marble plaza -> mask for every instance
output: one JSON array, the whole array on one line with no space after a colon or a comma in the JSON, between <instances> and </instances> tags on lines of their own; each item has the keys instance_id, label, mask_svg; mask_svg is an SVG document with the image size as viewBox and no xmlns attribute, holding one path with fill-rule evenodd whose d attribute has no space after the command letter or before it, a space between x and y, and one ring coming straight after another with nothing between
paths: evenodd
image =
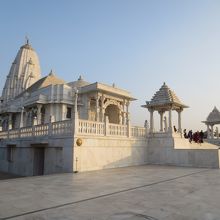
<instances>
[{"instance_id":1,"label":"marble plaza","mask_svg":"<svg viewBox=\"0 0 220 220\"><path fill-rule=\"evenodd\" d=\"M78 172L147 164L158 164L194 167L219 168L220 161L219 154L219 139L214 137L214 125L220 123L220 112L215 108L210 114L205 122L207 125L208 141L200 145L191 143L183 137L182 124L182 111L187 107L168 86L164 83L149 101L143 106L150 114L150 122L145 121L145 127L131 126L129 105L135 99L129 92L114 85L108 85L98 82L92 83L85 81L80 75L77 81L66 82L51 71L47 76L41 77L40 63L36 52L28 41L21 46L12 64L3 89L0 105L0 171L26 176L40 175L57 173ZM177 131L173 132L173 113L178 115L178 124ZM158 132L155 128L155 112L160 118L160 128Z\"/></svg>"},{"instance_id":2,"label":"marble plaza","mask_svg":"<svg viewBox=\"0 0 220 220\"><path fill-rule=\"evenodd\" d=\"M22 178L10 180L0 181L0 219L9 220L52 220L56 219L75 220L142 220L146 219L153 220L218 220L220 215L219 204L220 190L219 192L220 176L220 169L214 169L188 168L170 166L166 166L146 165L148 166L140 166L112 169L87 172L75 174L59 174L37 177Z\"/></svg>"}]
</instances>

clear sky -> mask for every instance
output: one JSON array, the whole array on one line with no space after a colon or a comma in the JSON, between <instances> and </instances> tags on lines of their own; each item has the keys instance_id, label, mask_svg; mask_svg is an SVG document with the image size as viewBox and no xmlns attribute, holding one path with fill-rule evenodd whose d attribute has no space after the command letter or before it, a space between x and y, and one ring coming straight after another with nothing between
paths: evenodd
<instances>
[{"instance_id":1,"label":"clear sky","mask_svg":"<svg viewBox=\"0 0 220 220\"><path fill-rule=\"evenodd\" d=\"M131 105L131 115L133 124L143 125L145 119L149 119L149 113L139 106L149 100L165 81L184 103L191 107L183 112L183 128L197 129L206 128L201 122L215 106L220 109L219 89L220 85L220 0L214 0L125 0L33 0L0 0L0 89L2 89L11 64L19 48L25 42L25 35L29 36L32 45L39 55L43 77L48 74L52 67L57 75L67 81L75 81L80 74L89 82L101 82L109 84L115 83L117 87L130 91L137 100Z\"/></svg>"}]
</instances>

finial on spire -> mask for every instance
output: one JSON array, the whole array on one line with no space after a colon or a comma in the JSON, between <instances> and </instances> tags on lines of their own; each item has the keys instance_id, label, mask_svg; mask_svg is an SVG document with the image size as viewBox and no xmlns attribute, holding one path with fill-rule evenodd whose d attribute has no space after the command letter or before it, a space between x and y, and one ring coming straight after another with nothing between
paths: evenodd
<instances>
[{"instance_id":1,"label":"finial on spire","mask_svg":"<svg viewBox=\"0 0 220 220\"><path fill-rule=\"evenodd\" d=\"M54 74L53 70L52 68L49 74L49 76L55 75Z\"/></svg>"},{"instance_id":2,"label":"finial on spire","mask_svg":"<svg viewBox=\"0 0 220 220\"><path fill-rule=\"evenodd\" d=\"M29 39L27 35L25 36L26 44L29 45Z\"/></svg>"},{"instance_id":3,"label":"finial on spire","mask_svg":"<svg viewBox=\"0 0 220 220\"><path fill-rule=\"evenodd\" d=\"M80 75L78 79L79 80L83 80L82 75Z\"/></svg>"}]
</instances>

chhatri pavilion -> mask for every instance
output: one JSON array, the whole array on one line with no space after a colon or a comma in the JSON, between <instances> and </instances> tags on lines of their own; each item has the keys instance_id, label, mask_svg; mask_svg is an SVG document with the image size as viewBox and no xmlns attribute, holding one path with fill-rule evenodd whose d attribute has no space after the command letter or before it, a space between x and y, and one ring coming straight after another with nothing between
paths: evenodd
<instances>
[{"instance_id":1,"label":"chhatri pavilion","mask_svg":"<svg viewBox=\"0 0 220 220\"><path fill-rule=\"evenodd\" d=\"M150 132L153 133L154 131L154 112L156 111L159 113L160 117L160 132L172 132L173 128L172 123L172 112L175 111L178 113L178 132L180 133L182 132L181 121L181 114L184 108L185 108L189 107L187 106L181 102L174 92L164 83L160 89L155 93L151 100L146 102L146 104L141 107L147 108L150 113ZM169 113L168 124L167 126L166 116L164 119L164 113L168 111Z\"/></svg>"}]
</instances>

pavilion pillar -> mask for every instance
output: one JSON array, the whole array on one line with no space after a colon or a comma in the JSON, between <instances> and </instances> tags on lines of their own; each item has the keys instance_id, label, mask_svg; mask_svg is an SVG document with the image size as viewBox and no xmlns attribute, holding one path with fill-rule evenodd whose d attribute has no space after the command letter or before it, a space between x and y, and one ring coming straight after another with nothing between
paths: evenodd
<instances>
[{"instance_id":1,"label":"pavilion pillar","mask_svg":"<svg viewBox=\"0 0 220 220\"><path fill-rule=\"evenodd\" d=\"M74 92L74 105L73 112L74 110L73 114L74 112L73 117L73 132L76 136L78 132L78 118L79 120L78 115L78 91L75 87Z\"/></svg>"},{"instance_id":2,"label":"pavilion pillar","mask_svg":"<svg viewBox=\"0 0 220 220\"><path fill-rule=\"evenodd\" d=\"M157 112L160 114L160 131L163 132L164 131L163 120L164 112L162 111Z\"/></svg>"},{"instance_id":3,"label":"pavilion pillar","mask_svg":"<svg viewBox=\"0 0 220 220\"><path fill-rule=\"evenodd\" d=\"M209 125L207 123L207 139L210 139L210 134Z\"/></svg>"},{"instance_id":4,"label":"pavilion pillar","mask_svg":"<svg viewBox=\"0 0 220 220\"><path fill-rule=\"evenodd\" d=\"M130 121L129 108L129 103L130 105L129 100L126 104L126 112L127 118L126 122L127 120L127 126L129 121Z\"/></svg>"},{"instance_id":5,"label":"pavilion pillar","mask_svg":"<svg viewBox=\"0 0 220 220\"><path fill-rule=\"evenodd\" d=\"M104 112L104 97L102 94L101 99L101 122L104 122L105 121Z\"/></svg>"},{"instance_id":6,"label":"pavilion pillar","mask_svg":"<svg viewBox=\"0 0 220 220\"><path fill-rule=\"evenodd\" d=\"M172 109L170 109L169 112L169 127L168 129L171 133L172 131Z\"/></svg>"},{"instance_id":7,"label":"pavilion pillar","mask_svg":"<svg viewBox=\"0 0 220 220\"><path fill-rule=\"evenodd\" d=\"M100 121L99 112L99 99L97 96L96 103L96 121Z\"/></svg>"},{"instance_id":8,"label":"pavilion pillar","mask_svg":"<svg viewBox=\"0 0 220 220\"><path fill-rule=\"evenodd\" d=\"M166 133L168 131L167 124L167 118L168 117L164 116L164 129Z\"/></svg>"},{"instance_id":9,"label":"pavilion pillar","mask_svg":"<svg viewBox=\"0 0 220 220\"><path fill-rule=\"evenodd\" d=\"M20 123L19 127L21 128L24 127L24 107L22 107L21 110Z\"/></svg>"},{"instance_id":10,"label":"pavilion pillar","mask_svg":"<svg viewBox=\"0 0 220 220\"><path fill-rule=\"evenodd\" d=\"M213 129L214 125L211 125L211 139L214 139L214 130Z\"/></svg>"},{"instance_id":11,"label":"pavilion pillar","mask_svg":"<svg viewBox=\"0 0 220 220\"><path fill-rule=\"evenodd\" d=\"M41 124L42 115L41 112L42 105L40 104L38 104L37 107L37 123L38 125Z\"/></svg>"},{"instance_id":12,"label":"pavilion pillar","mask_svg":"<svg viewBox=\"0 0 220 220\"><path fill-rule=\"evenodd\" d=\"M154 110L152 109L148 110L150 111L150 133L153 133L154 131L154 119L153 114Z\"/></svg>"},{"instance_id":13,"label":"pavilion pillar","mask_svg":"<svg viewBox=\"0 0 220 220\"><path fill-rule=\"evenodd\" d=\"M126 125L126 117L125 104L125 100L123 103L122 119L122 124L125 125Z\"/></svg>"},{"instance_id":14,"label":"pavilion pillar","mask_svg":"<svg viewBox=\"0 0 220 220\"><path fill-rule=\"evenodd\" d=\"M9 113L8 126L8 130L11 130L12 128L12 113Z\"/></svg>"},{"instance_id":15,"label":"pavilion pillar","mask_svg":"<svg viewBox=\"0 0 220 220\"><path fill-rule=\"evenodd\" d=\"M181 120L181 114L182 110L178 110L177 113L178 111L178 132L182 133L182 129Z\"/></svg>"}]
</instances>

